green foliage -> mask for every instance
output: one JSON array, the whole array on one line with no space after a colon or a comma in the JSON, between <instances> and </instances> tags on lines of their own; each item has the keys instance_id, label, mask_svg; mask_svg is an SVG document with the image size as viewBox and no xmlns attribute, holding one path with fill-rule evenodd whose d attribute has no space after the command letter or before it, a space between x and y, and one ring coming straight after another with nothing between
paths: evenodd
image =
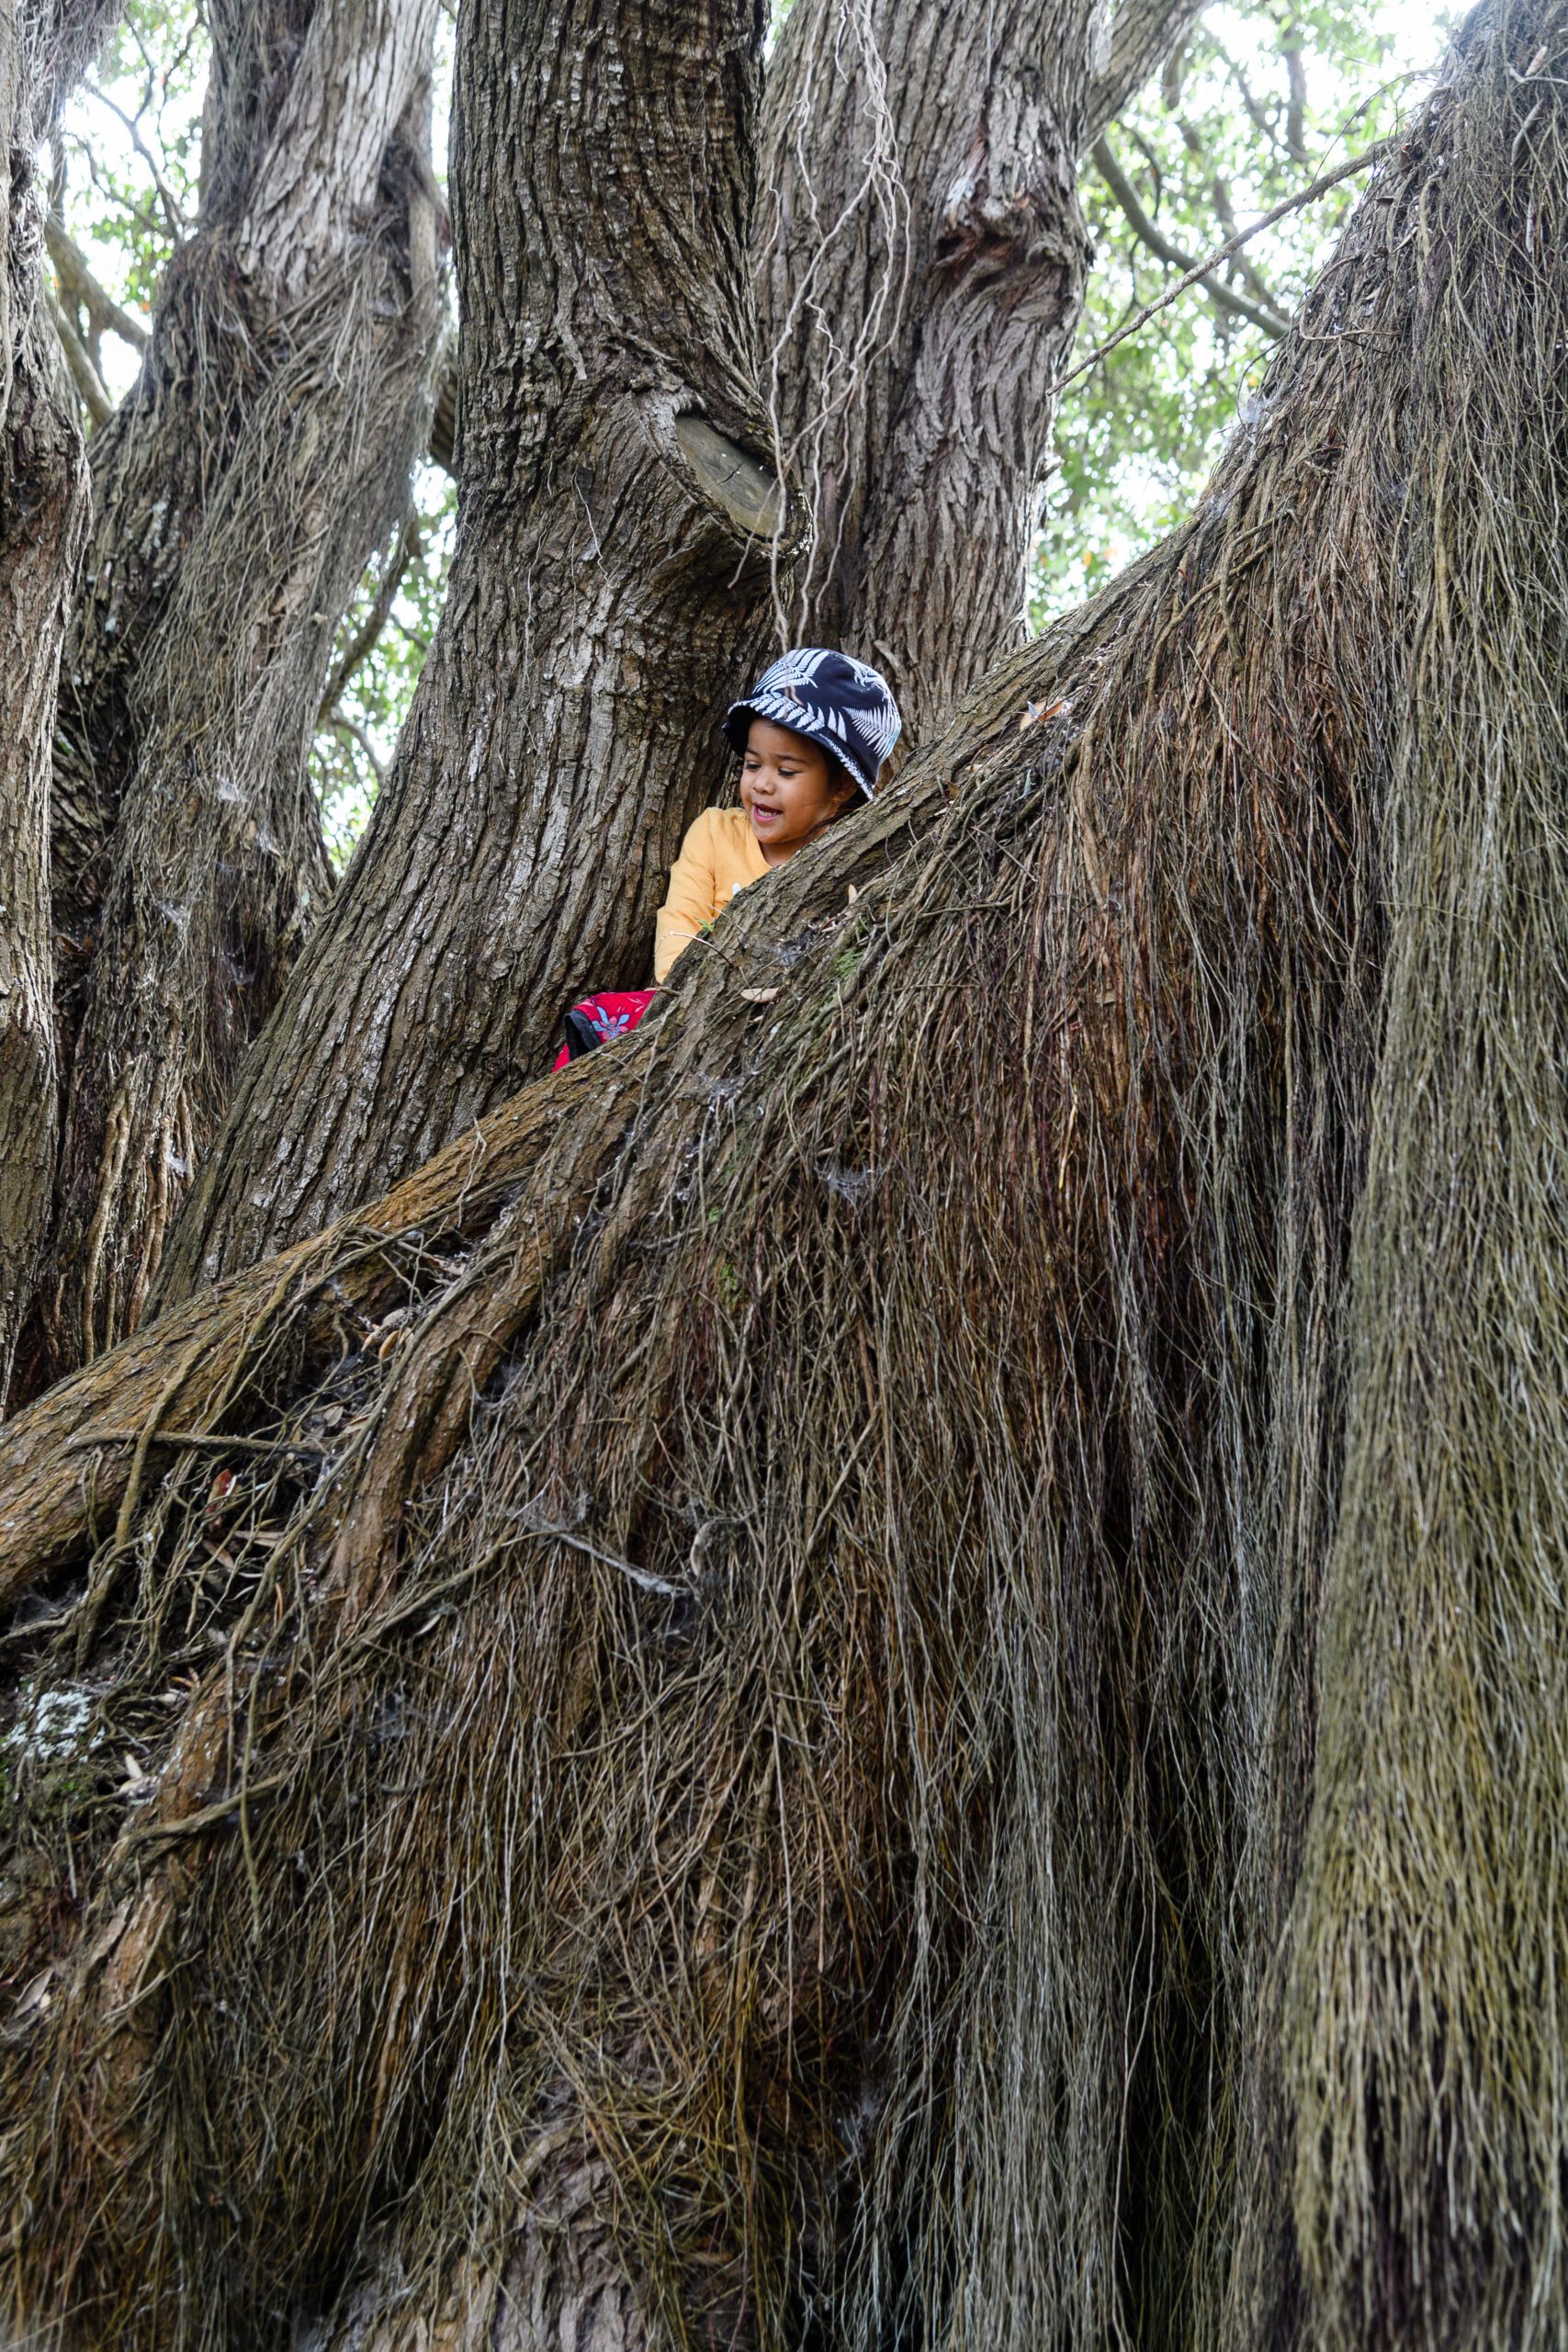
<instances>
[{"instance_id":1,"label":"green foliage","mask_svg":"<svg viewBox=\"0 0 1568 2352\"><path fill-rule=\"evenodd\" d=\"M193 221L199 197L200 118L210 50L200 0L130 0L93 78L69 110L58 170L57 206L107 289L132 313L150 314L163 272ZM107 371L112 384L129 379L124 361ZM92 322L84 314L84 334L92 342Z\"/></svg>"},{"instance_id":2,"label":"green foliage","mask_svg":"<svg viewBox=\"0 0 1568 2352\"><path fill-rule=\"evenodd\" d=\"M1146 212L1169 243L1197 261L1278 203L1385 133L1414 94L1415 74L1438 62L1447 17L1415 16L1387 0L1253 0L1211 9L1159 80L1143 90L1109 133L1109 144ZM1225 432L1264 368L1272 337L1224 311L1195 286L1080 379L1066 394L1056 432L1057 468L1044 501L1030 614L1034 627L1077 603L1190 510ZM1143 243L1092 162L1086 162L1081 189L1097 252L1077 350L1085 357L1168 290L1182 273ZM1216 274L1252 303L1289 314L1325 260L1359 184L1348 183L1265 232Z\"/></svg>"}]
</instances>

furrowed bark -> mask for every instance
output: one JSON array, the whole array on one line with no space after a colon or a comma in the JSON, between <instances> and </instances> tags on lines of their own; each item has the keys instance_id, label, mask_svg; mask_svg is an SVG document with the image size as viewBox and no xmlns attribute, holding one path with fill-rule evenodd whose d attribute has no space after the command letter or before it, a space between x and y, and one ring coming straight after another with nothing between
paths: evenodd
<instances>
[{"instance_id":1,"label":"furrowed bark","mask_svg":"<svg viewBox=\"0 0 1568 2352\"><path fill-rule=\"evenodd\" d=\"M15 1350L49 1220L56 1124L47 837L50 741L68 597L86 525L85 465L80 430L64 401L51 357L52 332L42 294L36 221L28 222L31 193L12 182L9 230L0 265L9 281L4 405L0 407L0 1409L4 1407ZM6 88L0 79L0 157L27 157L34 142L28 130L5 120Z\"/></svg>"},{"instance_id":2,"label":"furrowed bark","mask_svg":"<svg viewBox=\"0 0 1568 2352\"><path fill-rule=\"evenodd\" d=\"M470 17L459 42L455 159L460 307L459 526L447 605L393 768L339 898L254 1054L178 1232L161 1295L168 1298L318 1225L419 1161L549 1061L562 1009L587 987L635 984L649 960L650 912L685 824L716 792L725 770L715 722L762 641L777 507L753 377L754 316L745 253L761 28L753 0L707 0L695 13L662 0L595 10L583 0L515 0L506 11ZM518 85L510 60L540 57L547 69Z\"/></svg>"},{"instance_id":3,"label":"furrowed bark","mask_svg":"<svg viewBox=\"0 0 1568 2352\"><path fill-rule=\"evenodd\" d=\"M564 1227L597 1182L637 1090L621 1057L603 1056L537 1081L460 1136L382 1197L268 1261L240 1271L143 1325L133 1338L54 1386L0 1430L0 1606L80 1555L96 1524L118 1512L132 1475L130 1454L112 1443L79 1476L71 1467L92 1454L96 1429L212 1431L226 1426L243 1431L287 1396L304 1393L340 1354L355 1322L369 1331L400 1301L409 1265L430 1259L415 1287L432 1295L502 1217L525 1201ZM738 982L765 979L842 910L847 890L867 888L941 813L955 770L974 760L1013 718L1024 673L1014 664L980 693L926 779L902 780L836 842L832 861L798 860L771 886L764 921L751 924ZM1105 600L1055 633L1055 660L1087 662L1114 626L1114 602ZM695 1026L680 1052L699 1069L707 1051ZM282 1388L260 1369L274 1355L288 1367ZM705 1003L727 993L708 973Z\"/></svg>"},{"instance_id":4,"label":"furrowed bark","mask_svg":"<svg viewBox=\"0 0 1568 2352\"><path fill-rule=\"evenodd\" d=\"M1110 48L1106 13L1089 0L1065 8L1031 0L990 9L801 0L787 18L769 75L757 241L769 366L765 385L782 453L801 479L812 535L789 602L795 636L843 645L886 669L914 741L927 735L996 656L1022 639L1027 556L1055 405L1054 390L1076 331L1089 254L1077 191L1077 162L1107 118L1186 31L1197 13L1190 0L1119 10Z\"/></svg>"},{"instance_id":5,"label":"furrowed bark","mask_svg":"<svg viewBox=\"0 0 1568 2352\"><path fill-rule=\"evenodd\" d=\"M0 28L0 1410L4 1409L15 1352L49 1218L57 1116L48 868L50 743L68 606L87 519L85 453L73 403L62 382L43 274L45 195L36 177L37 156L71 81L110 20L107 6L11 11Z\"/></svg>"},{"instance_id":6,"label":"furrowed bark","mask_svg":"<svg viewBox=\"0 0 1568 2352\"><path fill-rule=\"evenodd\" d=\"M322 1599L316 1634L358 1627L374 1645L399 1602L388 1544L400 1539L378 1500L429 1482L465 1440L472 1401L502 1349L514 1347L595 1189L619 1156L644 1086L637 1058L602 1055L533 1087L368 1211L172 1310L51 1391L0 1432L0 1593L13 1605L39 1577L54 1578L85 1654L130 1559L121 1544L174 1460L213 1464L264 1441L254 1437L355 1360L373 1367L389 1400L365 1475L310 1573ZM506 2215L500 2257L481 2232L469 2260L431 2283L417 2230L404 2245L350 2247L342 2317L307 2336L311 2343L401 2352L413 2345L634 2346L673 2290L669 2278L651 2287L615 2222L623 2180L559 2085L535 2099L520 2088L519 2204ZM201 1900L214 1856L201 1832L229 1815L234 1703L250 1704L253 1681L220 1667L186 1710L152 1799L111 1860L114 1927L69 1988L32 1974L26 1892L0 1909L0 1950L34 2017L73 2018L95 2037L96 2064L70 2093L55 2192L68 2202L78 2193L76 2119L96 2152L128 2161L167 2013L161 1980L177 1957L187 1906ZM949 803L952 764L1011 734L1017 684L999 679L936 775L896 788L829 865L802 861L751 913L742 978L776 970L781 932L800 954L841 910L848 882L873 886L910 829L930 825ZM711 1053L735 1050L753 1016L719 969L707 969L701 1012L669 1040L675 1096L705 1089ZM69 2291L89 2312L139 2228L163 2229L154 2207L138 2190L71 2254ZM733 2249L701 2270L716 2345L752 2340ZM653 1213L668 1171L656 1153L615 1222L622 1233ZM167 2319L124 2317L125 2341L161 2343ZM276 2301L276 2273L256 2285L238 2268L232 2286ZM36 2278L12 2307L42 2317ZM291 2228L308 2266L321 2233ZM418 1968L427 1985L442 1981L426 1951ZM96 1557L80 1594L77 1568Z\"/></svg>"},{"instance_id":7,"label":"furrowed bark","mask_svg":"<svg viewBox=\"0 0 1568 2352\"><path fill-rule=\"evenodd\" d=\"M267 0L218 11L202 224L171 266L137 386L93 446L97 522L62 708L57 759L56 886L65 946L62 1021L73 1047L61 1160L62 1201L43 1314L53 1370L82 1362L133 1326L192 1168L222 1114L239 1058L271 1007L305 933L327 904L332 884L304 765L333 633L369 554L396 521L426 422L439 329L435 197L428 162L428 69L434 0L370 0L344 8Z\"/></svg>"},{"instance_id":8,"label":"furrowed bark","mask_svg":"<svg viewBox=\"0 0 1568 2352\"><path fill-rule=\"evenodd\" d=\"M540 402L556 398L527 531L507 521L525 475L497 496L477 438L447 618L389 788L343 898L259 1047L178 1231L159 1295L166 1299L299 1235L411 1165L541 1064L574 993L646 978L649 922L681 827L722 782L710 724L759 649L764 627L762 562L677 501L661 511L667 468L635 493L595 419L592 508L575 438L587 425L547 342L533 357L533 437ZM801 0L767 81L763 220L777 227L761 277L784 403L784 438L828 538L844 531L853 578L829 609L807 603L801 630L836 634L892 671L917 734L1006 642L1021 599L1030 498L1049 420L1048 389L1072 335L1087 254L1074 191L1076 153L1091 124L1092 10L1020 4L998 18L889 0L877 18L894 116L866 127L871 65L835 0ZM746 192L735 179L711 240L728 384L705 395L711 418L753 448L774 447L775 421L760 426L751 385L753 327L736 258ZM487 401L497 418L518 414L510 371L486 392L472 349L494 332L492 286L476 260L464 269L469 435ZM1186 26L1191 11L1144 9L1122 74ZM827 351L864 330L875 350L853 400ZM600 185L583 190L576 233L616 238L624 225ZM488 205L479 142L494 126L478 110L464 151L476 219ZM849 453L795 449L824 399ZM656 345L660 297L647 289L619 298ZM455 917L446 872L475 868L468 914ZM624 613L620 568L636 545L642 583ZM859 484L823 507L823 463ZM819 223L843 209L849 228L819 253ZM551 300L547 238L539 235L538 295ZM914 211L877 174L913 180ZM542 224L556 215L547 187L533 197ZM624 386L616 373L600 402L608 416ZM889 309L886 272L910 282ZM649 500L640 542L625 536ZM676 377L704 382L687 356ZM572 327L592 356L594 328Z\"/></svg>"},{"instance_id":9,"label":"furrowed bark","mask_svg":"<svg viewBox=\"0 0 1568 2352\"><path fill-rule=\"evenodd\" d=\"M396 2248L383 2256L351 2295L341 2316L310 2329L300 2352L640 2352L661 2339L646 2320L651 2304L645 2279L633 2276L607 2218L615 2194L608 2166L561 2092L550 2102L549 2120L532 2135L518 2167L519 2209L504 2252L498 2261L477 2252L444 2280L433 2305L425 2280L408 2269ZM732 2328L733 2352L743 2352L750 2336Z\"/></svg>"}]
</instances>

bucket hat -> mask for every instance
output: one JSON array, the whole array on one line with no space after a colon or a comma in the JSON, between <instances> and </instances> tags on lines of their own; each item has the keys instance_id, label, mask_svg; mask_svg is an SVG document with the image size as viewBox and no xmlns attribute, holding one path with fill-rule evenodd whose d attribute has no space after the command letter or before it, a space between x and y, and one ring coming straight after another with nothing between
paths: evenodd
<instances>
[{"instance_id":1,"label":"bucket hat","mask_svg":"<svg viewBox=\"0 0 1568 2352\"><path fill-rule=\"evenodd\" d=\"M807 737L836 760L868 799L873 797L879 769L898 739L903 722L891 692L878 670L839 651L817 647L791 650L772 663L748 695L729 707L722 723L724 735L737 752L744 754L750 718L760 718Z\"/></svg>"}]
</instances>

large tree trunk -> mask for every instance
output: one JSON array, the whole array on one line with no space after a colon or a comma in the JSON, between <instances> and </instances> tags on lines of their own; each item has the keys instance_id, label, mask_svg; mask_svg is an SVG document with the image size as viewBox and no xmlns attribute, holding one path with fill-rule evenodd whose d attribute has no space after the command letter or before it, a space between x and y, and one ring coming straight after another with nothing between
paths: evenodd
<instances>
[{"instance_id":1,"label":"large tree trunk","mask_svg":"<svg viewBox=\"0 0 1568 2352\"><path fill-rule=\"evenodd\" d=\"M426 422L439 322L434 187L428 164L428 71L435 0L366 0L330 7L304 0L239 0L215 12L201 228L172 265L137 386L94 446L96 522L60 729L56 875L67 955L62 990L65 1029L74 1046L62 1157L61 1211L45 1317L55 1368L81 1362L133 1326L192 1166L221 1117L238 1063L332 888L305 763L333 632L370 552L396 520Z\"/></svg>"},{"instance_id":2,"label":"large tree trunk","mask_svg":"<svg viewBox=\"0 0 1568 2352\"><path fill-rule=\"evenodd\" d=\"M762 17L753 0L706 0L699 10L632 0L608 17L580 0L517 0L512 10L469 17L460 39L454 147L460 322L459 526L446 607L391 774L337 902L253 1057L179 1235L167 1293L311 1228L420 1160L547 1059L561 1010L584 987L637 981L649 956L648 917L683 828L716 790L723 757L716 726L729 687L761 645L777 505L753 375L755 321L746 261ZM515 57L542 57L550 70L513 86Z\"/></svg>"},{"instance_id":3,"label":"large tree trunk","mask_svg":"<svg viewBox=\"0 0 1568 2352\"><path fill-rule=\"evenodd\" d=\"M781 458L800 484L811 530L788 602L795 638L839 644L885 667L915 741L926 738L991 662L1023 638L1027 562L1061 374L1077 324L1089 252L1077 192L1077 163L1108 118L1193 22L1194 0L1119 9L1114 49L1108 49L1111 14L1091 0L1048 7L1025 0L979 9L881 0L850 10L841 0L796 0L770 70L758 245L768 356L764 382Z\"/></svg>"},{"instance_id":4,"label":"large tree trunk","mask_svg":"<svg viewBox=\"0 0 1568 2352\"><path fill-rule=\"evenodd\" d=\"M50 752L66 615L88 516L84 450L44 298L43 204L36 161L73 77L110 19L107 6L10 10L0 28L0 1410L48 1223L57 1131L48 865Z\"/></svg>"},{"instance_id":5,"label":"large tree trunk","mask_svg":"<svg viewBox=\"0 0 1568 2352\"><path fill-rule=\"evenodd\" d=\"M1355 2352L1427 2343L1466 2352L1568 2342L1568 2287L1561 2250L1568 2207L1568 1656L1561 1573L1568 1535L1568 1240L1562 1175L1568 1132L1568 540L1560 523L1568 477L1568 383L1563 368L1568 90L1568 8L1506 13L1467 107L1438 107L1433 145L1457 188L1404 249L1419 288L1441 473L1406 526L1412 557L1433 581L1390 736L1385 880L1391 933L1345 1343L1349 1380L1344 1489L1323 1607L1324 1738L1292 1957L1288 2084L1298 2114L1296 2223L1322 2346Z\"/></svg>"},{"instance_id":6,"label":"large tree trunk","mask_svg":"<svg viewBox=\"0 0 1568 2352\"><path fill-rule=\"evenodd\" d=\"M27 169L9 176L8 201L0 219L0 1408L4 1404L16 1345L48 1224L57 1130L47 831L51 738L67 604L86 522L85 467L81 435L52 363L53 334L41 298L41 230ZM37 145L24 60L7 29L0 32L0 159L30 162Z\"/></svg>"},{"instance_id":7,"label":"large tree trunk","mask_svg":"<svg viewBox=\"0 0 1568 2352\"><path fill-rule=\"evenodd\" d=\"M662 1010L630 1043L529 1090L382 1204L178 1307L0 1432L5 1586L55 1623L23 1624L30 1738L96 1705L51 1791L25 1779L4 1927L20 1996L6 2042L6 2291L20 2322L75 2312L88 2340L173 2345L192 2309L214 2347L274 2344L312 2306L349 2346L558 2342L566 2301L673 2344L941 2343L960 2352L1556 2343L1564 2331L1558 1993L1567 1713L1550 1564L1568 1550L1568 1369L1533 1250L1556 1251L1568 880L1559 888L1568 240L1567 10L1555 0L1472 29L1446 86L1386 161L1192 524L1079 619L1003 664L873 813L791 863L690 953ZM1317 1629L1333 1644L1317 1746Z\"/></svg>"},{"instance_id":8,"label":"large tree trunk","mask_svg":"<svg viewBox=\"0 0 1568 2352\"><path fill-rule=\"evenodd\" d=\"M524 534L486 481L485 446L470 452L472 539L454 567L453 618L359 866L254 1057L175 1242L163 1295L168 1297L299 1236L405 1170L544 1063L572 994L646 978L652 913L679 832L723 777L712 722L760 651L766 621L762 558L660 505L666 469L629 503L620 492L626 460L595 449L601 492L591 514L571 374L542 350L520 423L512 362L484 398L549 468L549 497L525 473L511 479L534 503ZM800 0L768 78L764 174L783 224L761 277L767 304L796 322L765 334L788 418L792 483L820 507L822 440L804 421L825 408L824 433L853 447L862 486L837 523L853 542L858 586L833 608L832 629L870 659L889 660L916 724L946 706L999 649L1021 602L1028 509L1052 413L1051 386L1075 327L1087 255L1075 189L1095 66L1090 0L1025 0L1000 14L884 1L871 30L839 0ZM724 316L710 334L734 378L709 413L754 448L774 445L756 412L754 322L738 278L750 181L750 134L709 263ZM541 177L533 193L544 278L558 242L626 237L619 188ZM1115 71L1129 75L1190 19L1183 5L1135 10ZM667 294L617 282L616 368L629 304L646 311L637 334L693 379L661 315ZM472 218L490 202L491 119L476 111L463 150ZM477 263L465 270L467 339L488 348L505 326ZM852 394L827 357L833 334L857 337L863 320L873 360ZM907 195L889 201L902 229L884 253L880 188L856 191L874 151ZM658 141L646 163L661 209L687 201L657 188L660 173L686 178L686 145ZM913 271L894 334L877 286ZM891 116L866 128L868 85L886 71ZM823 244L806 183L845 232ZM592 356L604 320L573 329ZM628 628L622 565L637 577ZM570 555L543 566L536 540ZM613 417L620 376L597 401Z\"/></svg>"}]
</instances>

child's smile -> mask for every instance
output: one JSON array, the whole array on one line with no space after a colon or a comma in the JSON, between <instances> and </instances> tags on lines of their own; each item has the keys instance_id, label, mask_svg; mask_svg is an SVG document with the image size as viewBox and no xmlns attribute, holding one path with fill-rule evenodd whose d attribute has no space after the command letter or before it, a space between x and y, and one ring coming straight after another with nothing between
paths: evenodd
<instances>
[{"instance_id":1,"label":"child's smile","mask_svg":"<svg viewBox=\"0 0 1568 2352\"><path fill-rule=\"evenodd\" d=\"M739 795L767 864L779 864L830 821L855 790L816 743L788 729L756 718L750 724Z\"/></svg>"}]
</instances>

